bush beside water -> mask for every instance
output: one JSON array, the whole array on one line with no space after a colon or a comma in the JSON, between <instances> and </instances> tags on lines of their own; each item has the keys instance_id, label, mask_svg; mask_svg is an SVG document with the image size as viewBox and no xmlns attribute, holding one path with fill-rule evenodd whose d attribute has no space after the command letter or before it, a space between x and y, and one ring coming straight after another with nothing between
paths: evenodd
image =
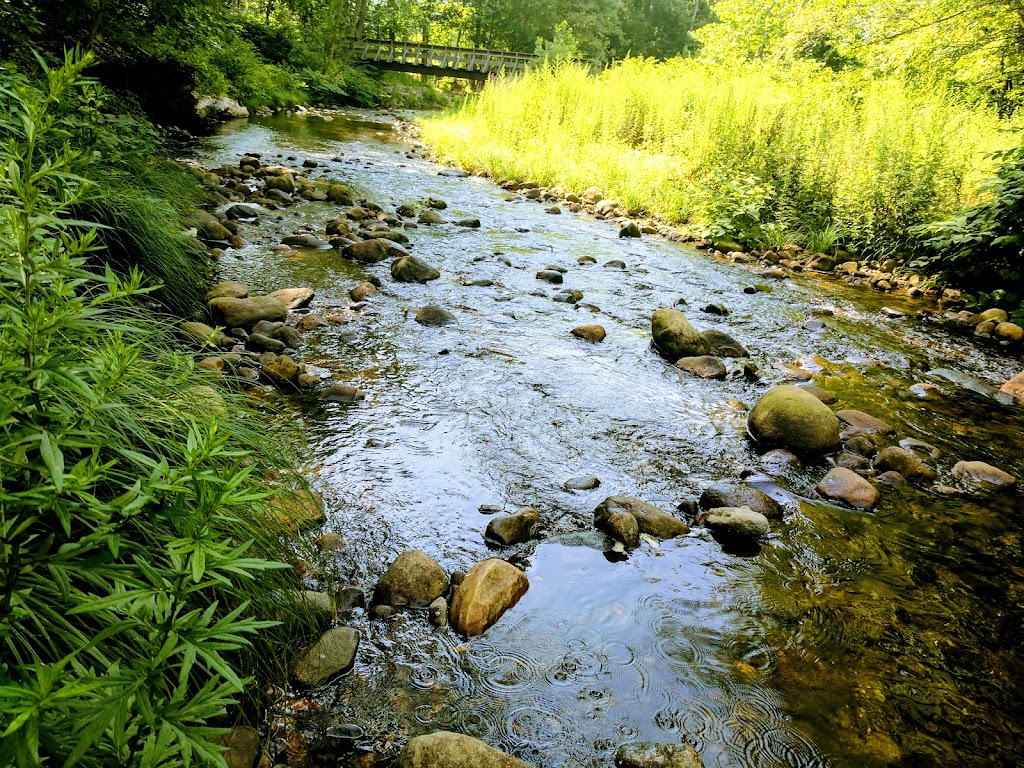
<instances>
[{"instance_id":1,"label":"bush beside water","mask_svg":"<svg viewBox=\"0 0 1024 768\"><path fill-rule=\"evenodd\" d=\"M286 642L277 621L281 591L293 582L267 501L273 468L289 466L285 449L266 445L267 418L193 369L190 358L179 354L137 302L148 290L137 268L122 276L103 267L102 241L113 231L82 218L81 211L105 209L103 188L84 177L101 148L61 114L61 105L79 100L92 85L81 76L92 57L86 55L44 72L43 84L8 76L0 86L5 107L0 132L0 472L0 765L146 766L225 763L211 740L243 695L251 669L272 678L268 649L277 643L287 648L304 629L300 618ZM117 140L118 127L106 126L106 139Z\"/></svg>"}]
</instances>

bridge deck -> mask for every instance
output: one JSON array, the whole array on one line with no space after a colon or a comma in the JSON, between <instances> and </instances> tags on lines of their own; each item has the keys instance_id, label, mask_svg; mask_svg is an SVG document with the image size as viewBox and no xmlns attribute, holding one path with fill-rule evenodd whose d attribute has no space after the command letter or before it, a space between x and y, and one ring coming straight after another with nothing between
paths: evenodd
<instances>
[{"instance_id":1,"label":"bridge deck","mask_svg":"<svg viewBox=\"0 0 1024 768\"><path fill-rule=\"evenodd\" d=\"M350 41L356 61L370 63L377 67L426 74L482 80L503 72L509 74L521 71L538 58L535 54L390 41L365 39Z\"/></svg>"}]
</instances>

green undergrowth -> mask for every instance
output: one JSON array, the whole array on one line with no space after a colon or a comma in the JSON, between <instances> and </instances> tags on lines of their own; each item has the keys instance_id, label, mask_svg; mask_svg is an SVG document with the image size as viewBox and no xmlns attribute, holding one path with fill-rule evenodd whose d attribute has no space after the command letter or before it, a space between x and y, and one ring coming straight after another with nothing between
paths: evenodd
<instances>
[{"instance_id":1,"label":"green undergrowth","mask_svg":"<svg viewBox=\"0 0 1024 768\"><path fill-rule=\"evenodd\" d=\"M226 765L212 741L239 712L256 671L261 682L283 682L289 650L311 630L311 622L283 596L294 593L297 577L282 561L292 554L271 506L275 486L294 483L288 446L264 440L267 433L287 434L287 427L195 369L190 356L178 354L159 321L138 306L149 290L138 268L121 275L102 265L108 228L86 217L104 188L96 145L82 145L82 128L63 111L93 86L81 75L91 57L69 57L63 66L44 70L42 82L24 77L4 78L0 172L0 765L129 766Z\"/></svg>"},{"instance_id":2,"label":"green undergrowth","mask_svg":"<svg viewBox=\"0 0 1024 768\"><path fill-rule=\"evenodd\" d=\"M695 228L706 236L738 240L742 245L768 247L794 242L879 257L905 254L914 244L911 228L945 217L982 199L981 181L991 168L983 153L1006 146L997 116L959 104L944 90L856 73L838 74L813 65L774 66L763 62L716 65L696 59L654 60L628 59L596 75L573 63L537 69L520 77L496 80L444 116L423 122L424 138L442 160L502 178L528 179L579 193L594 184L633 213L643 212Z\"/></svg>"}]
</instances>

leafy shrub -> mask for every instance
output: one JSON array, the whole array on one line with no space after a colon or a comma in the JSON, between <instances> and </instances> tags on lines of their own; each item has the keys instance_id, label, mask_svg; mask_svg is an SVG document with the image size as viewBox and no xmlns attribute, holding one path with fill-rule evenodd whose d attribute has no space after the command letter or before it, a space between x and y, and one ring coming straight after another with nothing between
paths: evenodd
<instances>
[{"instance_id":1,"label":"leafy shrub","mask_svg":"<svg viewBox=\"0 0 1024 768\"><path fill-rule=\"evenodd\" d=\"M984 186L990 197L946 220L920 227L915 231L922 236L922 249L911 265L929 271L940 271L955 283L972 292L979 293L978 302L982 301L1016 307L1024 300L1024 145L991 154L991 158L999 163L995 177Z\"/></svg>"},{"instance_id":2,"label":"leafy shrub","mask_svg":"<svg viewBox=\"0 0 1024 768\"><path fill-rule=\"evenodd\" d=\"M330 106L352 106L371 107L379 105L383 100L383 94L379 83L359 68L343 67L329 74L324 74L317 70L307 68L300 70L299 75L310 102Z\"/></svg>"},{"instance_id":3,"label":"leafy shrub","mask_svg":"<svg viewBox=\"0 0 1024 768\"><path fill-rule=\"evenodd\" d=\"M249 662L241 657L253 636L275 624L252 614L274 615L267 594L287 583L282 564L266 557L280 553L270 517L259 514L265 500L263 473L276 457L258 447L264 442L232 415L241 411L256 419L240 402L206 384L129 303L143 291L137 271L125 279L86 268L88 256L99 248L98 228L75 218L92 185L76 172L82 159L55 107L84 87L81 72L92 60L86 55L46 71L42 89L24 80L0 86L10 111L5 116L6 139L0 151L0 487L0 764L24 767L51 764L130 767L225 763L210 738L223 731L210 725L239 699Z\"/></svg>"}]
</instances>

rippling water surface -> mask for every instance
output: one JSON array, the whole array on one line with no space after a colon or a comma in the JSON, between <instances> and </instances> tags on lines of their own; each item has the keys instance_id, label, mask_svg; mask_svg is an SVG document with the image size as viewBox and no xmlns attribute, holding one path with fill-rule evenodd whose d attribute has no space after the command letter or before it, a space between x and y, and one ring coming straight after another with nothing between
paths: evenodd
<instances>
[{"instance_id":1,"label":"rippling water surface","mask_svg":"<svg viewBox=\"0 0 1024 768\"><path fill-rule=\"evenodd\" d=\"M323 694L339 722L357 721L367 733L363 746L391 753L410 735L444 728L476 735L542 768L609 765L616 745L636 738L691 742L708 766L1017 766L1022 738L1022 495L1015 493L964 499L911 488L883 490L881 507L867 515L817 501L813 489L825 465L760 480L789 507L757 556L732 555L698 528L687 538L643 546L624 561L605 555L591 531L593 508L609 494L636 496L670 510L711 483L760 466L744 436L745 410L771 384L783 380L779 365L801 364L848 407L865 409L897 426L897 436L923 439L942 449L940 483L958 459L981 459L1024 477L1021 409L957 387L927 371L950 368L997 386L1021 369L1020 359L911 320L886 320L877 310L899 301L808 276L748 296L757 276L659 238L620 241L613 226L574 214L553 215L480 179L445 178L429 161L409 159L387 119L363 115L326 121L317 116L257 119L228 126L204 150L209 162L233 164L246 152L319 161L311 176L339 178L385 209L435 196L448 201L445 218L480 217L482 228L420 227L409 231L413 252L443 271L441 279L425 285L394 284L384 264L363 268L329 250L271 253L281 234L311 224L320 234L333 209L317 202L271 214L243 233L251 245L222 259L223 278L243 280L255 293L306 284L318 291L312 309L322 315L348 307L347 291L373 274L386 286L355 322L306 334L305 362L369 392L360 405L297 403L309 434L308 466L332 507L329 524L349 542L338 563L344 578L369 592L389 561L404 548L422 548L452 571L497 554L525 566L531 586L524 599L483 636L467 641L429 626L423 613L402 614L386 622L354 621L364 635L356 670ZM697 380L667 364L650 350L649 315L682 299L695 326L726 330L746 346L766 377L763 382ZM542 543L496 551L483 544L484 504L538 508L546 526ZM548 264L567 268L564 287L585 292L578 306L551 301L558 289L533 277ZM410 308L438 303L458 316L455 326L427 329L413 322ZM585 321L603 324L609 337L596 346L568 335ZM568 477L593 473L602 485L589 493L563 490ZM947 396L923 402L907 391L917 381L933 381ZM834 310L821 333L800 327L813 307ZM699 311L708 302L728 306L725 319ZM461 278L494 280L491 287L463 286ZM626 261L626 271L600 266L610 258ZM586 254L599 264L576 264Z\"/></svg>"}]
</instances>

